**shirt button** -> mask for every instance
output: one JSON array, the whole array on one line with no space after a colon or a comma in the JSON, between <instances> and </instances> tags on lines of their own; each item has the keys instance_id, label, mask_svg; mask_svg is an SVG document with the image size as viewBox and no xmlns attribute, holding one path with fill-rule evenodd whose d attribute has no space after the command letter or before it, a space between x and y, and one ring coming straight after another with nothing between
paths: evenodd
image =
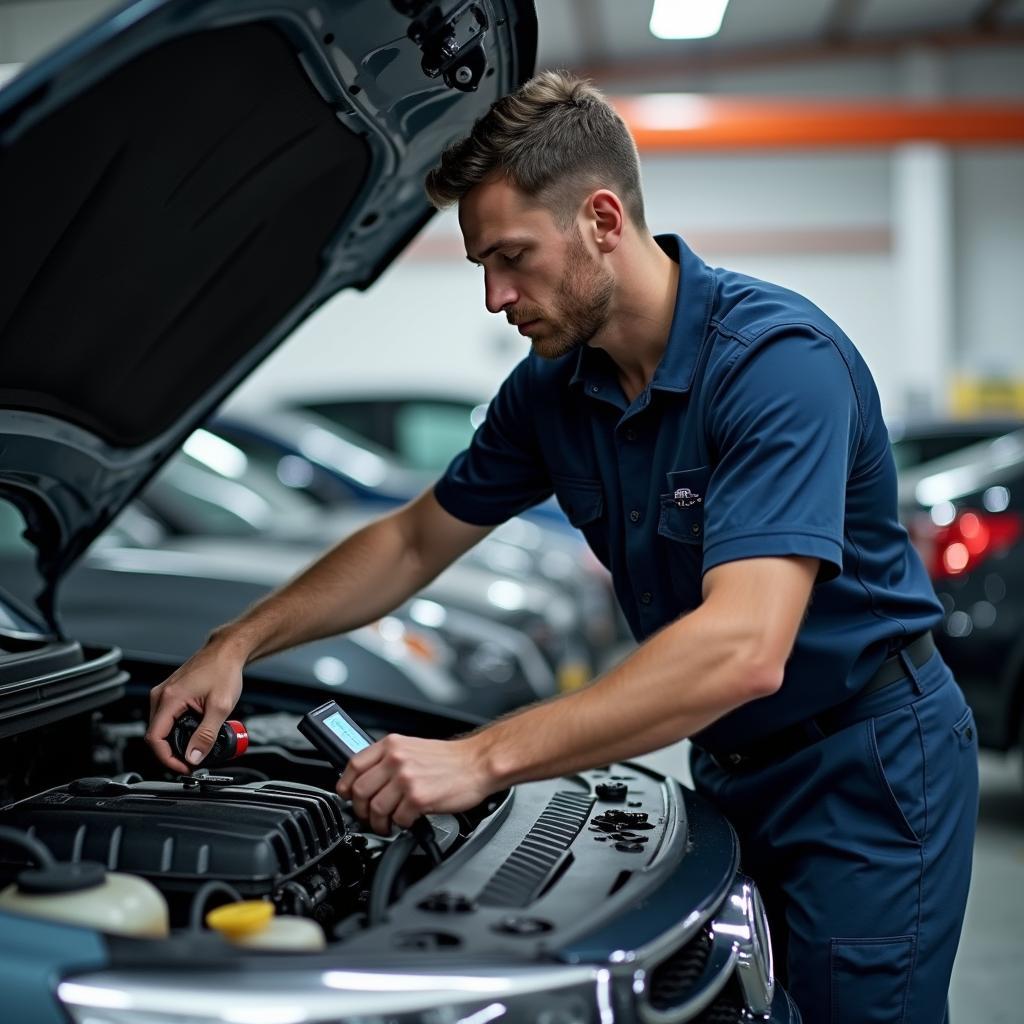
<instances>
[{"instance_id":1,"label":"shirt button","mask_svg":"<svg viewBox=\"0 0 1024 1024\"><path fill-rule=\"evenodd\" d=\"M653 598L652 594L649 592L645 592L640 596L641 604L648 605L652 602Z\"/></svg>"},{"instance_id":2,"label":"shirt button","mask_svg":"<svg viewBox=\"0 0 1024 1024\"><path fill-rule=\"evenodd\" d=\"M625 431L625 436L626 440L631 441L635 441L637 438L637 431L631 428Z\"/></svg>"},{"instance_id":3,"label":"shirt button","mask_svg":"<svg viewBox=\"0 0 1024 1024\"><path fill-rule=\"evenodd\" d=\"M640 522L641 514L639 510L634 509L630 512L629 517L632 522L635 523Z\"/></svg>"},{"instance_id":4,"label":"shirt button","mask_svg":"<svg viewBox=\"0 0 1024 1024\"><path fill-rule=\"evenodd\" d=\"M691 533L695 535L699 534L701 532L701 528L700 524L696 522L691 525Z\"/></svg>"},{"instance_id":5,"label":"shirt button","mask_svg":"<svg viewBox=\"0 0 1024 1024\"><path fill-rule=\"evenodd\" d=\"M590 389L592 393L599 393L600 389L600 385L592 385Z\"/></svg>"}]
</instances>

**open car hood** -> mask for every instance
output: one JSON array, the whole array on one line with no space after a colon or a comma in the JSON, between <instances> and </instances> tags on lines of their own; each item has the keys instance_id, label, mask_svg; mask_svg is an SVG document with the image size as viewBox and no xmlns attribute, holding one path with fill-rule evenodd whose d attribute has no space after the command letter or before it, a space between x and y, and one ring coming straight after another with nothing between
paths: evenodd
<instances>
[{"instance_id":1,"label":"open car hood","mask_svg":"<svg viewBox=\"0 0 1024 1024\"><path fill-rule=\"evenodd\" d=\"M55 588L62 574L200 422L312 310L343 287L367 288L431 216L422 181L448 141L467 132L493 101L533 73L537 24L531 3L516 0L205 0L139 0L116 11L0 90L0 280L0 497L20 508L46 584L38 604L54 629Z\"/></svg>"}]
</instances>

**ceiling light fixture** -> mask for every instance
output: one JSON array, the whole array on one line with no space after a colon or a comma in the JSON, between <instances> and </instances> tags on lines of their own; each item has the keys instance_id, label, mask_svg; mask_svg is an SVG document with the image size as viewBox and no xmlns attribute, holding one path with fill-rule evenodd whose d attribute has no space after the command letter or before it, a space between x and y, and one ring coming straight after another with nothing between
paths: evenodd
<instances>
[{"instance_id":1,"label":"ceiling light fixture","mask_svg":"<svg viewBox=\"0 0 1024 1024\"><path fill-rule=\"evenodd\" d=\"M693 39L706 38L716 35L721 27L728 0L655 0L649 27L652 34L660 39Z\"/></svg>"}]
</instances>

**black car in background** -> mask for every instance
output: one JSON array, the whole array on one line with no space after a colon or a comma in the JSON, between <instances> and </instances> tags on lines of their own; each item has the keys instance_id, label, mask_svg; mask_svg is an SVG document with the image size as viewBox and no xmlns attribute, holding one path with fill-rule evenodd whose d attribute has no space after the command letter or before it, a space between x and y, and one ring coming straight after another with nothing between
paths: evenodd
<instances>
[{"instance_id":1,"label":"black car in background","mask_svg":"<svg viewBox=\"0 0 1024 1024\"><path fill-rule=\"evenodd\" d=\"M896 465L898 471L910 470L923 463L949 455L975 444L1024 428L1024 420L1006 416L949 419L933 418L901 421L891 419L887 424Z\"/></svg>"},{"instance_id":2,"label":"black car in background","mask_svg":"<svg viewBox=\"0 0 1024 1024\"><path fill-rule=\"evenodd\" d=\"M960 683L974 711L981 744L1003 752L1024 743L1024 429L965 447L900 473L901 516L925 562L945 614L935 633L938 647Z\"/></svg>"}]
</instances>

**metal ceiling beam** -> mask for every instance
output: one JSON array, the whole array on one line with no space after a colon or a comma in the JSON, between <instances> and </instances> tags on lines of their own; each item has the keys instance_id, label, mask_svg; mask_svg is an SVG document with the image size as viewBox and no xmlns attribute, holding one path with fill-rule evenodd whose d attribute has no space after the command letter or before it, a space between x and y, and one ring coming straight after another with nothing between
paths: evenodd
<instances>
[{"instance_id":1,"label":"metal ceiling beam","mask_svg":"<svg viewBox=\"0 0 1024 1024\"><path fill-rule=\"evenodd\" d=\"M852 39L841 44L813 42L760 47L747 47L708 53L682 48L673 56L651 56L595 63L572 69L598 83L649 82L659 79L672 79L684 74L744 70L797 63L828 61L843 57L873 57L898 53L911 46L950 49L1024 44L1024 28L1002 26L997 32L975 29L924 32L916 31L862 39Z\"/></svg>"},{"instance_id":2,"label":"metal ceiling beam","mask_svg":"<svg viewBox=\"0 0 1024 1024\"><path fill-rule=\"evenodd\" d=\"M1011 102L919 102L761 99L738 96L678 96L663 94L611 97L642 153L656 152L855 147L890 147L915 142L932 142L950 146L1001 145L1019 147L1024 145L1024 104Z\"/></svg>"}]
</instances>

